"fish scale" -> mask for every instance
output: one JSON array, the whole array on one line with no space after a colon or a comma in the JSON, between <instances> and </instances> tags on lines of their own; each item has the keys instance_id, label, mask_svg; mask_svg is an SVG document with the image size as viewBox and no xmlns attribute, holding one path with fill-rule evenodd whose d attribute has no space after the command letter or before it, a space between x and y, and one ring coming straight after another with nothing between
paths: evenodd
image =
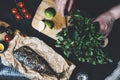
<instances>
[{"instance_id":1,"label":"fish scale","mask_svg":"<svg viewBox=\"0 0 120 80\"><path fill-rule=\"evenodd\" d=\"M30 48L31 47L25 46L23 46L21 47L15 51L14 52L14 57L23 64L27 66L33 70L34 70L40 73L46 74L51 76L55 76L59 79L58 80L60 80L60 79L63 75L63 71L62 73L57 73L54 71L53 70L49 65L46 60L43 59L45 58L43 58Z\"/></svg>"}]
</instances>

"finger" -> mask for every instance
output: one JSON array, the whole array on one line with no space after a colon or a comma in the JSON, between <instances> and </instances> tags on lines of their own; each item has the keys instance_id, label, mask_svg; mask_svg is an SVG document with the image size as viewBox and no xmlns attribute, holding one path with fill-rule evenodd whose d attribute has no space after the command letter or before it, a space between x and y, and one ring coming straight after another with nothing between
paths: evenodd
<instances>
[{"instance_id":1,"label":"finger","mask_svg":"<svg viewBox=\"0 0 120 80\"><path fill-rule=\"evenodd\" d=\"M112 25L110 25L109 27L108 25L106 32L105 37L107 37L111 31L112 29Z\"/></svg>"},{"instance_id":2,"label":"finger","mask_svg":"<svg viewBox=\"0 0 120 80\"><path fill-rule=\"evenodd\" d=\"M62 5L64 6L61 6L60 11L63 16L64 16L64 13L67 2L67 0L66 1L62 1L61 4Z\"/></svg>"},{"instance_id":3,"label":"finger","mask_svg":"<svg viewBox=\"0 0 120 80\"><path fill-rule=\"evenodd\" d=\"M105 37L107 37L111 31L112 29L113 23L112 22L108 22L107 27L106 29L105 27L106 32Z\"/></svg>"},{"instance_id":4,"label":"finger","mask_svg":"<svg viewBox=\"0 0 120 80\"><path fill-rule=\"evenodd\" d=\"M96 18L93 22L96 23L100 24L99 25L99 33L103 33L104 28L104 24L103 26L102 22L98 21L100 20Z\"/></svg>"},{"instance_id":5,"label":"finger","mask_svg":"<svg viewBox=\"0 0 120 80\"><path fill-rule=\"evenodd\" d=\"M104 23L100 22L99 23L99 32L103 34L104 33L105 25Z\"/></svg>"},{"instance_id":6,"label":"finger","mask_svg":"<svg viewBox=\"0 0 120 80\"><path fill-rule=\"evenodd\" d=\"M59 0L55 0L56 6L58 5Z\"/></svg>"},{"instance_id":7,"label":"finger","mask_svg":"<svg viewBox=\"0 0 120 80\"><path fill-rule=\"evenodd\" d=\"M60 10L60 11L62 15L63 16L64 16L65 6L62 6Z\"/></svg>"},{"instance_id":8,"label":"finger","mask_svg":"<svg viewBox=\"0 0 120 80\"><path fill-rule=\"evenodd\" d=\"M104 30L104 35L106 35L109 30L108 25L106 24L104 24L104 28L103 32Z\"/></svg>"},{"instance_id":9,"label":"finger","mask_svg":"<svg viewBox=\"0 0 120 80\"><path fill-rule=\"evenodd\" d=\"M97 17L92 21L95 22L99 22L101 18L100 17L99 15L98 17Z\"/></svg>"},{"instance_id":10,"label":"finger","mask_svg":"<svg viewBox=\"0 0 120 80\"><path fill-rule=\"evenodd\" d=\"M104 37L106 38L109 34L109 30L106 30Z\"/></svg>"},{"instance_id":11,"label":"finger","mask_svg":"<svg viewBox=\"0 0 120 80\"><path fill-rule=\"evenodd\" d=\"M70 0L68 8L68 12L70 12L71 9L73 4L73 0Z\"/></svg>"},{"instance_id":12,"label":"finger","mask_svg":"<svg viewBox=\"0 0 120 80\"><path fill-rule=\"evenodd\" d=\"M57 5L56 3L58 11L60 12L61 1L63 0L56 0Z\"/></svg>"},{"instance_id":13,"label":"finger","mask_svg":"<svg viewBox=\"0 0 120 80\"><path fill-rule=\"evenodd\" d=\"M109 29L107 23L104 27L104 33L103 31L104 34L105 39L107 37L109 33Z\"/></svg>"},{"instance_id":14,"label":"finger","mask_svg":"<svg viewBox=\"0 0 120 80\"><path fill-rule=\"evenodd\" d=\"M63 0L56 0L57 11L60 12L60 8L61 2Z\"/></svg>"}]
</instances>

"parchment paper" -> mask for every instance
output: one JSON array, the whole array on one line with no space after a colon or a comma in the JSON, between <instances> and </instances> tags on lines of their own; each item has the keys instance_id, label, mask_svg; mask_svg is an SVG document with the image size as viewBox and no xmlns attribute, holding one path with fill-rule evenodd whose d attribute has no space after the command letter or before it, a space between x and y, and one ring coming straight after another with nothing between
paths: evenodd
<instances>
[{"instance_id":1,"label":"parchment paper","mask_svg":"<svg viewBox=\"0 0 120 80\"><path fill-rule=\"evenodd\" d=\"M69 80L71 74L75 67L75 65L70 62L68 62L60 55L53 49L49 46L46 44L41 40L35 37L30 37L21 35L21 32L17 30L15 34L15 36L13 40L9 43L9 47L8 48L5 52L0 54L2 62L4 65L15 68L17 70L22 73L28 78L32 80L56 80L58 79L54 76L45 75L41 75L41 74L37 72L32 70L28 67L23 64L22 64L17 60L13 57L13 52L17 49L25 45L30 47L31 48L42 57L47 61L54 71L58 73L61 72L65 71L65 73L64 77L59 80Z\"/></svg>"}]
</instances>

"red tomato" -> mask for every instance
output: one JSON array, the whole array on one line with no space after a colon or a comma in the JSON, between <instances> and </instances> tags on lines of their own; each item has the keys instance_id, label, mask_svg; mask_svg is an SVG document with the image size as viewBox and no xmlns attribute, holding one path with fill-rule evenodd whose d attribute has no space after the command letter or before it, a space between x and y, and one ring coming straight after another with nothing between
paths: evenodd
<instances>
[{"instance_id":1,"label":"red tomato","mask_svg":"<svg viewBox=\"0 0 120 80\"><path fill-rule=\"evenodd\" d=\"M30 19L32 18L31 14L27 13L25 14L25 18L29 20Z\"/></svg>"},{"instance_id":2,"label":"red tomato","mask_svg":"<svg viewBox=\"0 0 120 80\"><path fill-rule=\"evenodd\" d=\"M15 8L12 8L11 10L13 14L15 14L19 11Z\"/></svg>"},{"instance_id":3,"label":"red tomato","mask_svg":"<svg viewBox=\"0 0 120 80\"><path fill-rule=\"evenodd\" d=\"M22 18L20 14L16 14L15 17L17 20L21 20Z\"/></svg>"},{"instance_id":4,"label":"red tomato","mask_svg":"<svg viewBox=\"0 0 120 80\"><path fill-rule=\"evenodd\" d=\"M5 35L4 41L5 39L6 42L10 42L12 39L12 37L8 35Z\"/></svg>"},{"instance_id":5,"label":"red tomato","mask_svg":"<svg viewBox=\"0 0 120 80\"><path fill-rule=\"evenodd\" d=\"M19 3L18 1L18 5L21 9L22 8L25 6L24 2L20 1Z\"/></svg>"},{"instance_id":6,"label":"red tomato","mask_svg":"<svg viewBox=\"0 0 120 80\"><path fill-rule=\"evenodd\" d=\"M27 13L27 9L26 8L22 8L22 10L20 10L24 13Z\"/></svg>"}]
</instances>

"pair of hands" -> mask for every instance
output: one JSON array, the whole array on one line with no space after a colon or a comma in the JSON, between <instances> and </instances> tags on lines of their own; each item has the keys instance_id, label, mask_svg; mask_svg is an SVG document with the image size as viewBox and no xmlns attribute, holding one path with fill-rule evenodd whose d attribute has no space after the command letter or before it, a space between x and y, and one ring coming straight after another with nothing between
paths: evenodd
<instances>
[{"instance_id":1,"label":"pair of hands","mask_svg":"<svg viewBox=\"0 0 120 80\"><path fill-rule=\"evenodd\" d=\"M112 17L113 14L108 11L104 13L97 17L94 21L94 22L98 22L100 27L99 32L104 35L105 39L107 37L112 29L113 24L115 20L113 16ZM60 11L62 15L64 15L64 11L66 7L66 4L69 3L69 4L68 5L68 9L67 9L69 13L71 9L74 2L74 0L69 0L69 1L68 3L68 0L55 0L56 2L57 8L59 11L59 13Z\"/></svg>"}]
</instances>

